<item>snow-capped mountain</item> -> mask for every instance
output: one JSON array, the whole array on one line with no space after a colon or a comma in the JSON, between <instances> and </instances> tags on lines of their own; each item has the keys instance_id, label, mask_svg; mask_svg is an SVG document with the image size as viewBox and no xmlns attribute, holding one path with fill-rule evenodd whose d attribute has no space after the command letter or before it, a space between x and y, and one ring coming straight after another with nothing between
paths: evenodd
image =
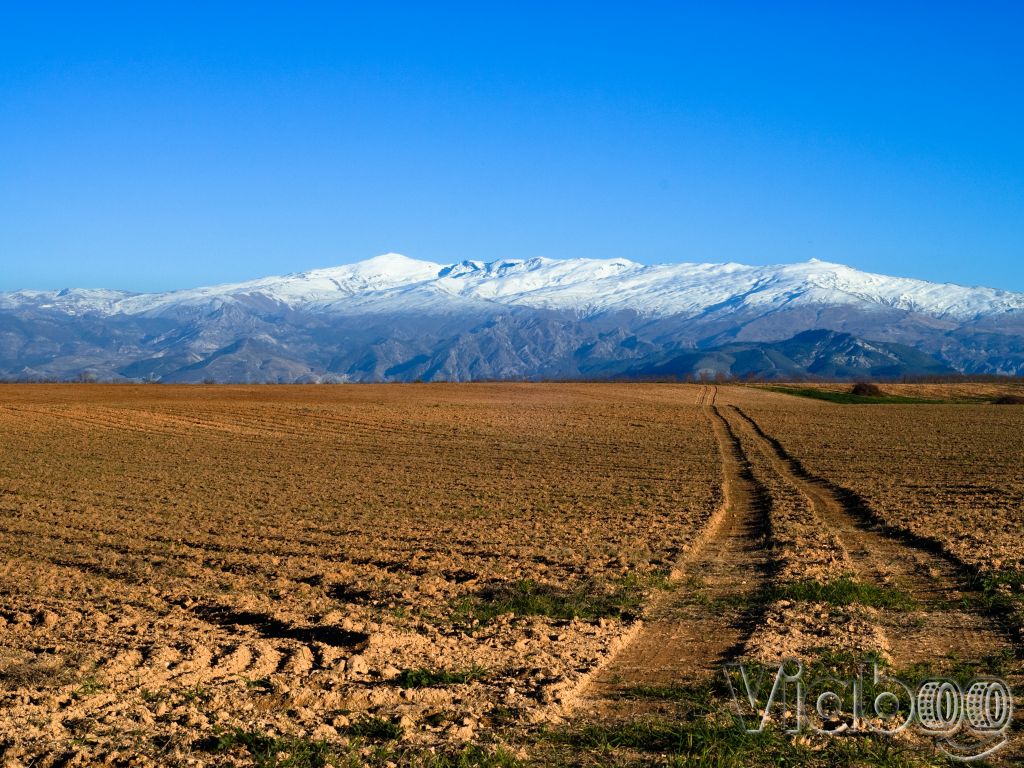
<instances>
[{"instance_id":1,"label":"snow-capped mountain","mask_svg":"<svg viewBox=\"0 0 1024 768\"><path fill-rule=\"evenodd\" d=\"M889 350L894 361L882 372L894 375L923 369L1013 373L1023 371L1024 294L877 275L822 261L772 266L703 263L648 266L622 259L464 261L446 265L387 254L358 263L238 283L153 294L84 289L0 293L0 375L19 378L72 377L85 372L103 378L181 380L365 380L620 375L662 370L669 359L734 343L777 344L808 330L826 330L849 335L840 344L851 357L849 337L912 349L913 365L906 352ZM783 375L814 374L806 364L745 372ZM727 356L709 363L716 372L740 373ZM880 360L875 351L857 353L878 372ZM707 373L706 358L698 355L692 372Z\"/></svg>"},{"instance_id":2,"label":"snow-capped mountain","mask_svg":"<svg viewBox=\"0 0 1024 768\"><path fill-rule=\"evenodd\" d=\"M104 314L152 315L185 307L211 308L230 303L272 302L294 309L344 313L354 311L421 311L426 303L432 308L502 305L573 311L583 314L627 310L654 317L700 313L721 305L768 309L790 305L819 304L884 307L944 317L963 318L1024 309L1024 294L877 275L818 260L795 264L756 267L737 264L692 263L646 266L623 259L558 259L540 258L488 262L466 261L446 266L387 253L360 263L244 282L155 294L132 294L106 290L65 290L54 293L32 291L0 295L0 307L15 307L21 299L48 308Z\"/></svg>"}]
</instances>

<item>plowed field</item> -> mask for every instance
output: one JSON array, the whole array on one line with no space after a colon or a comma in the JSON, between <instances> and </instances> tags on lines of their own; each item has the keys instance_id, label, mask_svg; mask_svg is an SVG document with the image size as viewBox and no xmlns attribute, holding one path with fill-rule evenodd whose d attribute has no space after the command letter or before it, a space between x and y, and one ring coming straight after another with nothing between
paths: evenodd
<instances>
[{"instance_id":1,"label":"plowed field","mask_svg":"<svg viewBox=\"0 0 1024 768\"><path fill-rule=\"evenodd\" d=\"M880 762L878 739L782 738L749 746L723 724L719 667L742 658L772 665L789 656L825 666L868 657L895 671L953 675L968 669L1020 682L1021 591L1024 583L1024 407L981 403L844 405L753 388L654 384L432 384L368 386L198 387L71 385L0 386L0 750L4 766L120 765L597 764L931 764L937 753L928 739L898 736L892 763ZM1018 737L991 760L1017 760Z\"/></svg>"}]
</instances>

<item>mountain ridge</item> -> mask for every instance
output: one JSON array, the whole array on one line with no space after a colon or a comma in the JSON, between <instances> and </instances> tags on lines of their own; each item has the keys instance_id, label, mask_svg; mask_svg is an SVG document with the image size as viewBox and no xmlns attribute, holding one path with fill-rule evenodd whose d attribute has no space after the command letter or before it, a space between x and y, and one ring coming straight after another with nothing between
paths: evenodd
<instances>
[{"instance_id":1,"label":"mountain ridge","mask_svg":"<svg viewBox=\"0 0 1024 768\"><path fill-rule=\"evenodd\" d=\"M367 294L387 294L379 298L394 298L429 285L448 296L555 309L630 309L657 316L707 310L741 295L769 304L780 302L780 295L832 304L862 302L932 314L962 317L1008 310L1024 310L1024 293L875 274L816 259L792 264L753 266L734 263L691 263L644 265L624 259L508 259L489 262L466 260L447 265L389 253L351 264L317 269L241 282L155 293L142 293L104 289L64 289L60 291L19 291L0 294L0 309L16 306L19 298L104 313L143 314L178 303L195 304L207 300L259 294L289 306L343 309L344 299Z\"/></svg>"},{"instance_id":2,"label":"mountain ridge","mask_svg":"<svg viewBox=\"0 0 1024 768\"><path fill-rule=\"evenodd\" d=\"M234 283L159 293L135 293L100 288L0 293L0 377L19 379L94 377L115 380L202 381L399 381L416 379L547 378L642 375L675 360L676 375L709 371L709 365L731 375L831 375L869 375L873 369L892 376L944 372L1024 374L1024 294L878 275L819 260L783 265L702 264L643 265L624 259L513 259L439 264L390 253L356 263ZM808 331L833 331L823 358L854 362L804 363L789 358L794 338Z\"/></svg>"}]
</instances>

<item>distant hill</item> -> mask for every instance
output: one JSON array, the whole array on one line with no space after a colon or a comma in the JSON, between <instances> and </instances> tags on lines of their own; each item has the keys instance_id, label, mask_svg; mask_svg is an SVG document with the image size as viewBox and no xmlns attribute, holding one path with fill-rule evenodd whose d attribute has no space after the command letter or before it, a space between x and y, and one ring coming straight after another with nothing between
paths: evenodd
<instances>
[{"instance_id":1,"label":"distant hill","mask_svg":"<svg viewBox=\"0 0 1024 768\"><path fill-rule=\"evenodd\" d=\"M754 377L773 379L788 379L814 377L828 379L877 378L954 374L958 372L934 357L906 345L889 342L869 342L848 334L825 330L810 330L780 342L739 342L673 356L664 362L639 366L628 370L627 375L643 378L660 377L703 377L721 375L737 378Z\"/></svg>"}]
</instances>

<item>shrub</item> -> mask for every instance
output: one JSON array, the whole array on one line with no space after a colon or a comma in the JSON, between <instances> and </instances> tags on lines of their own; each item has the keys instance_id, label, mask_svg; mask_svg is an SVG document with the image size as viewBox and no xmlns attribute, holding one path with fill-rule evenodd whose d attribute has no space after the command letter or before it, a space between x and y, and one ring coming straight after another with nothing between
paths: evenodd
<instances>
[{"instance_id":1,"label":"shrub","mask_svg":"<svg viewBox=\"0 0 1024 768\"><path fill-rule=\"evenodd\" d=\"M859 396L876 397L885 397L884 393L878 385L868 382L856 382L851 390L851 394Z\"/></svg>"},{"instance_id":2,"label":"shrub","mask_svg":"<svg viewBox=\"0 0 1024 768\"><path fill-rule=\"evenodd\" d=\"M1018 395L1013 395L1005 394L1007 395L1002 395L993 400L993 404L1004 405L1024 405L1024 396Z\"/></svg>"}]
</instances>

